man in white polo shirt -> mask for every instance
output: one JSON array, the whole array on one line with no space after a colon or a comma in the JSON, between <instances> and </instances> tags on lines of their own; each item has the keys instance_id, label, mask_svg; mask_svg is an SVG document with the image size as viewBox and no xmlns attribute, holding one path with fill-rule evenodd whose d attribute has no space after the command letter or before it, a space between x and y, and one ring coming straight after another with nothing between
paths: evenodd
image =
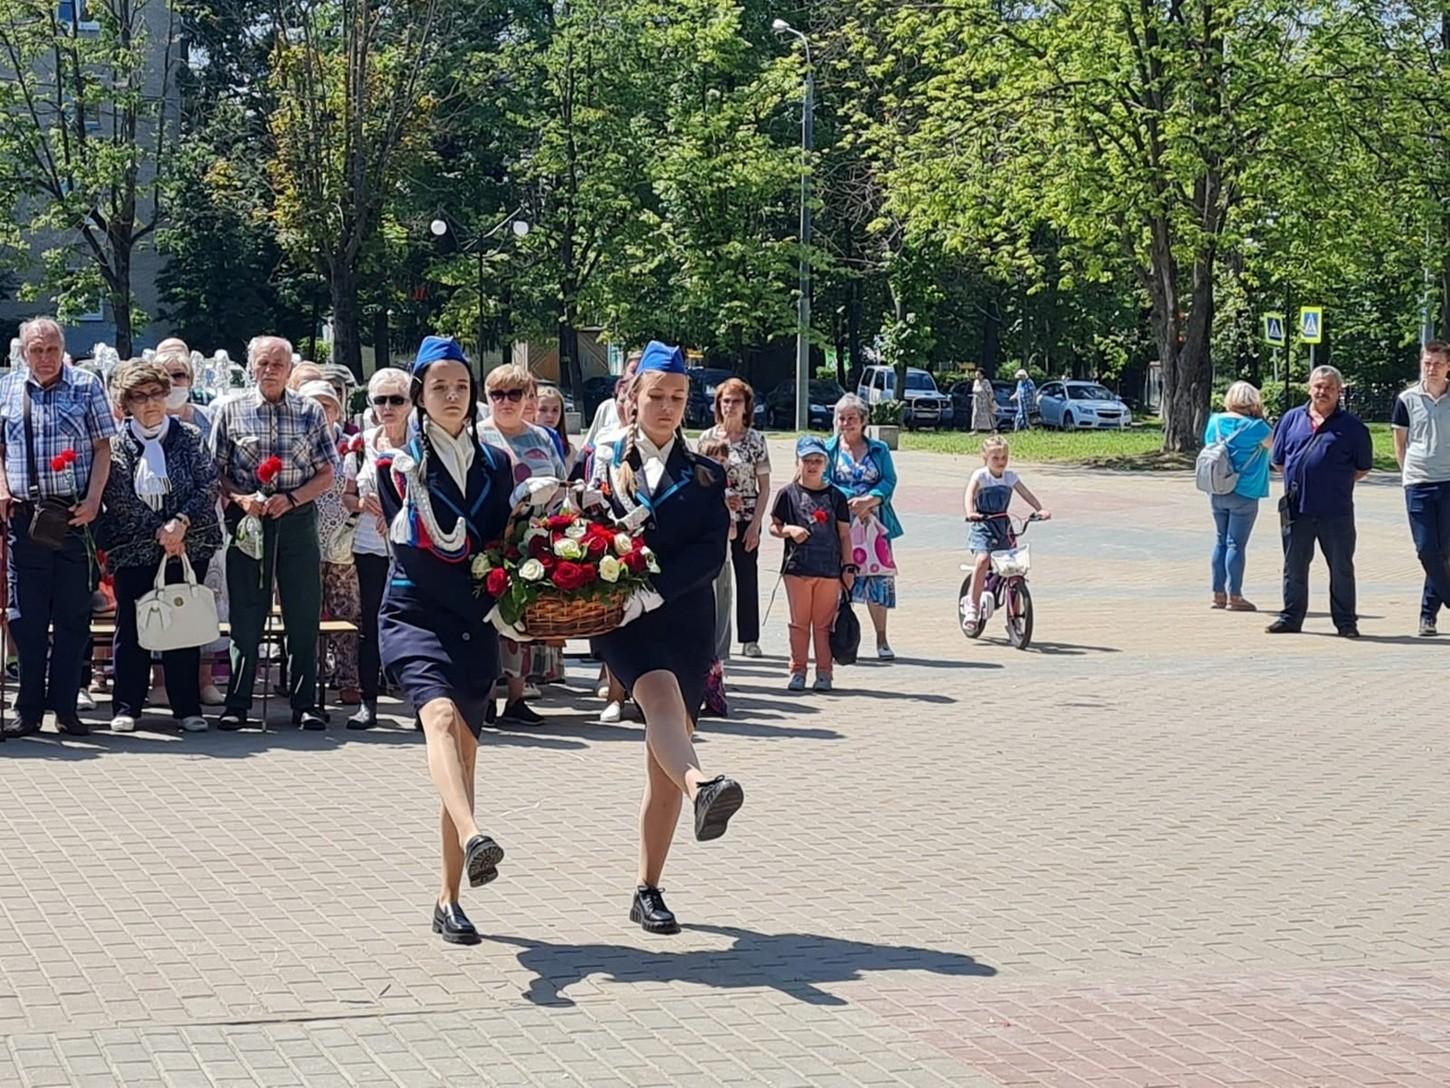
<instances>
[{"instance_id":1,"label":"man in white polo shirt","mask_svg":"<svg viewBox=\"0 0 1450 1088\"><path fill-rule=\"evenodd\" d=\"M1419 635L1434 636L1437 632L1436 623L1441 604L1450 603L1450 394L1450 344L1432 340L1421 349L1421 381L1399 394L1391 420L1396 458L1401 468L1410 527L1417 554L1426 575L1421 602Z\"/></svg>"}]
</instances>

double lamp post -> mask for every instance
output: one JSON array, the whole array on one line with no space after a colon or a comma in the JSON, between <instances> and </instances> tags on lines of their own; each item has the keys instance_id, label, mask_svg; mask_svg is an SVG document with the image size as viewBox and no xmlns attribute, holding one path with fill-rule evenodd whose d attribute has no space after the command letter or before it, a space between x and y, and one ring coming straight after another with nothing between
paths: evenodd
<instances>
[{"instance_id":1,"label":"double lamp post","mask_svg":"<svg viewBox=\"0 0 1450 1088\"><path fill-rule=\"evenodd\" d=\"M485 314L484 310L486 261L499 253L507 242L507 237L497 245L491 247L486 244L496 237L506 228L511 229L512 237L522 239L530 232L531 224L523 216L523 207L516 209L494 226L471 242L465 243L459 240L459 252L477 256L477 365L482 369L486 340ZM430 233L440 240L450 232L450 224L440 217L432 220L429 227Z\"/></svg>"}]
</instances>

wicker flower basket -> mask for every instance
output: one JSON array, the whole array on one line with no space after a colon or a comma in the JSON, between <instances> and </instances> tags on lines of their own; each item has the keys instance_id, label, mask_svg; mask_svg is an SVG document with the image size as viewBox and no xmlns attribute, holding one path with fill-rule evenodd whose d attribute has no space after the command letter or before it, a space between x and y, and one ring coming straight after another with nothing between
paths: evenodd
<instances>
[{"instance_id":1,"label":"wicker flower basket","mask_svg":"<svg viewBox=\"0 0 1450 1088\"><path fill-rule=\"evenodd\" d=\"M624 617L625 599L623 595L605 601L566 596L548 592L531 603L524 610L522 630L533 640L595 638L619 627Z\"/></svg>"}]
</instances>

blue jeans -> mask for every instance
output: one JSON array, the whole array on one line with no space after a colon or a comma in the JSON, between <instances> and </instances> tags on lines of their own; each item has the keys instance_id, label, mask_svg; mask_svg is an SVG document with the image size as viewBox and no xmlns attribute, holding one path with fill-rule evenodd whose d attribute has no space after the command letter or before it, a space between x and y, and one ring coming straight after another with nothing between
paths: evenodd
<instances>
[{"instance_id":1,"label":"blue jeans","mask_svg":"<svg viewBox=\"0 0 1450 1088\"><path fill-rule=\"evenodd\" d=\"M1234 597L1242 597L1242 591L1248 542L1258 513L1259 500L1244 497L1235 493L1224 495L1211 495L1211 508L1217 531L1216 540L1211 559L1212 573L1211 578L1212 592L1216 594L1225 592Z\"/></svg>"},{"instance_id":2,"label":"blue jeans","mask_svg":"<svg viewBox=\"0 0 1450 1088\"><path fill-rule=\"evenodd\" d=\"M1426 575L1421 600L1421 619L1434 621L1443 603L1450 603L1450 482L1410 484L1404 488L1412 538L1418 558Z\"/></svg>"}]
</instances>

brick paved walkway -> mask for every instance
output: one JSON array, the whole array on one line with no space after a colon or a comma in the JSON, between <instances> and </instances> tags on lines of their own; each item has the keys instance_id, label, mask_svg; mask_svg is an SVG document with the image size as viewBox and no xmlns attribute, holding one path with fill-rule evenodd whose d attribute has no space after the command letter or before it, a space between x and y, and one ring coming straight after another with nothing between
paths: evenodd
<instances>
[{"instance_id":1,"label":"brick paved walkway","mask_svg":"<svg viewBox=\"0 0 1450 1088\"><path fill-rule=\"evenodd\" d=\"M445 948L428 930L438 832L420 741L410 730L181 736L162 728L69 741L52 734L0 746L0 1085L767 1085L1434 1086L1450 1084L1450 844L1443 644L1413 637L1419 583L1397 486L1375 478L1360 501L1361 642L1337 640L1322 613L1302 637L1270 639L1257 618L1206 609L1207 509L1186 478L1023 470L1059 519L1032 530L1038 647L1017 653L993 629L977 644L954 631L963 460L902 455L903 577L892 639L901 659L840 670L834 697L784 692L784 600L768 622L765 661L733 663L730 684L738 716L705 728L701 757L745 782L749 801L725 839L701 846L683 833L664 884L686 932L651 938L627 923L642 748L638 725L594 725L584 669L571 669L571 690L543 701L543 728L486 734L478 788L485 825L508 849L502 881L464 897L487 940L474 949ZM1269 606L1276 595L1277 539L1267 506L1250 554L1248 595ZM1324 607L1323 570L1314 570L1314 607Z\"/></svg>"}]
</instances>

